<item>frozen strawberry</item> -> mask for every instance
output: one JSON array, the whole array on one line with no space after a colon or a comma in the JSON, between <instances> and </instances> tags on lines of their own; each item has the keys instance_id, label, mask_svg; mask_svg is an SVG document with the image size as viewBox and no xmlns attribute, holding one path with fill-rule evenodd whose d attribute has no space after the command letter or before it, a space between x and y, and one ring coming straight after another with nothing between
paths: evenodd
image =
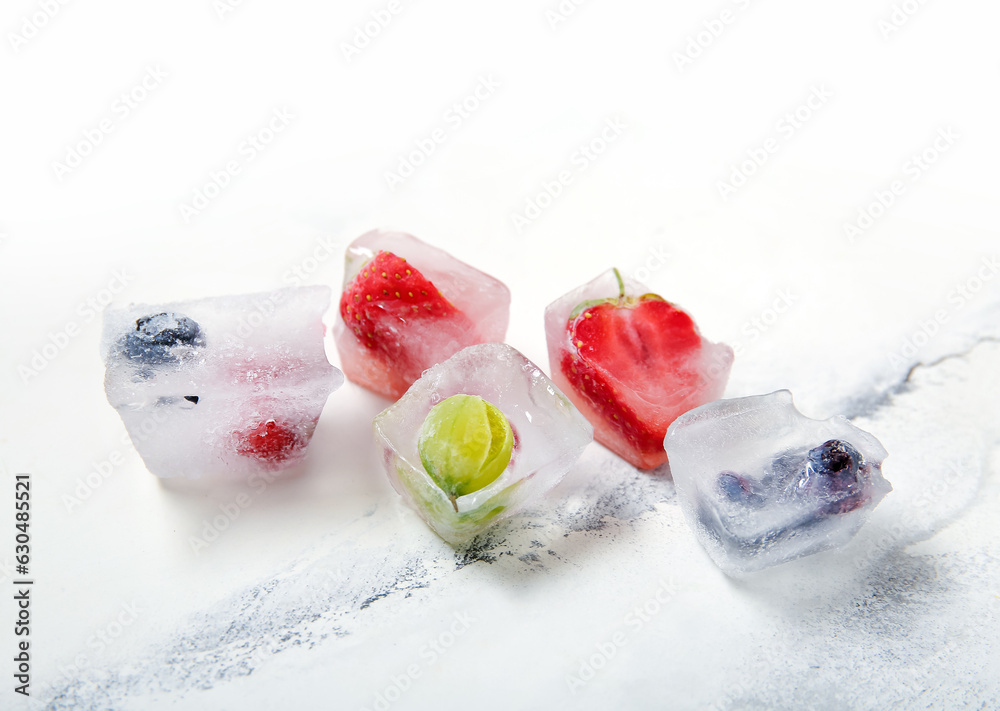
<instances>
[{"instance_id":1,"label":"frozen strawberry","mask_svg":"<svg viewBox=\"0 0 1000 711\"><path fill-rule=\"evenodd\" d=\"M444 360L468 345L503 339L508 319L509 293L503 284L413 237L400 233L373 232L360 237L348 248L344 290L340 302L340 318L335 327L335 337L345 373L348 378L384 396L396 399L428 368Z\"/></svg>"},{"instance_id":2,"label":"frozen strawberry","mask_svg":"<svg viewBox=\"0 0 1000 711\"><path fill-rule=\"evenodd\" d=\"M383 361L405 381L415 380L426 367L434 363L426 363L425 350L403 336L406 330L424 332L428 338L460 342L464 334L475 331L467 317L445 298L433 284L403 258L386 251L379 251L371 261L364 265L353 281L343 292L340 303L340 315L364 347L377 352Z\"/></svg>"},{"instance_id":3,"label":"frozen strawberry","mask_svg":"<svg viewBox=\"0 0 1000 711\"><path fill-rule=\"evenodd\" d=\"M365 347L377 349L394 358L405 358L406 354L400 353L398 341L393 337L401 325L418 322L437 323L447 329L449 320L467 328L467 319L437 289L431 282L402 258L388 252L379 251L342 294L340 305L341 316Z\"/></svg>"},{"instance_id":4,"label":"frozen strawberry","mask_svg":"<svg viewBox=\"0 0 1000 711\"><path fill-rule=\"evenodd\" d=\"M722 396L734 353L728 346L710 343L701 337L692 319L679 308L635 283L629 290L617 270L613 270L553 303L546 311L546 328L553 379L595 426L595 439L637 467L650 469L667 461L663 443L667 428L676 417L697 406ZM611 273L618 291L617 296L607 296ZM604 298L593 298L603 292Z\"/></svg>"}]
</instances>

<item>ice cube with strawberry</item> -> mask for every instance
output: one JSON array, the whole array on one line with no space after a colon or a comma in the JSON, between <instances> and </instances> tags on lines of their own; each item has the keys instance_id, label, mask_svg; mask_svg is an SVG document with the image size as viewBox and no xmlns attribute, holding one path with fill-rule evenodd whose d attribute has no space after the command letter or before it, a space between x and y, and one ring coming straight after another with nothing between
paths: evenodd
<instances>
[{"instance_id":1,"label":"ice cube with strawberry","mask_svg":"<svg viewBox=\"0 0 1000 711\"><path fill-rule=\"evenodd\" d=\"M343 370L348 379L390 399L398 399L427 368L445 360L463 348L473 344L503 341L509 320L510 292L503 283L411 235L399 232L371 231L358 238L348 246L345 259L344 285L334 332Z\"/></svg>"},{"instance_id":2,"label":"ice cube with strawberry","mask_svg":"<svg viewBox=\"0 0 1000 711\"><path fill-rule=\"evenodd\" d=\"M637 282L623 277L615 268L563 296L548 306L544 317L552 378L595 427L595 439L636 467L646 469L657 467L668 460L663 444L668 426L679 416L693 408L722 397L734 356L730 346L706 341L688 314Z\"/></svg>"}]
</instances>

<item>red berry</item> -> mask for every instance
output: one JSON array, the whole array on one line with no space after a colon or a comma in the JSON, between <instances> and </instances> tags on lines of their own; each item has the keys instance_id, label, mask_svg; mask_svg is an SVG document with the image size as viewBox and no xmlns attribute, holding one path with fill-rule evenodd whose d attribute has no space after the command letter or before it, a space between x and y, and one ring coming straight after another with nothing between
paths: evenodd
<instances>
[{"instance_id":1,"label":"red berry","mask_svg":"<svg viewBox=\"0 0 1000 711\"><path fill-rule=\"evenodd\" d=\"M282 463L296 455L308 444L307 438L303 437L287 424L271 419L259 423L237 434L236 450L239 454L272 464Z\"/></svg>"},{"instance_id":2,"label":"red berry","mask_svg":"<svg viewBox=\"0 0 1000 711\"><path fill-rule=\"evenodd\" d=\"M560 369L573 390L569 393L595 426L595 438L637 467L652 468L666 461L663 443L667 428L676 417L690 409L715 398L716 384L701 372L702 339L691 317L654 293L636 297L625 296L623 285L620 297L582 303L575 309L567 325L570 347L562 355Z\"/></svg>"},{"instance_id":3,"label":"red berry","mask_svg":"<svg viewBox=\"0 0 1000 711\"><path fill-rule=\"evenodd\" d=\"M435 351L422 342L429 340L458 343L459 347L468 341L472 325L468 318L441 294L435 285L404 259L390 252L380 251L364 265L344 291L340 301L340 314L347 326L365 347L379 353L386 361L389 368L399 373L404 380L411 382L425 369L436 363L427 361L427 354Z\"/></svg>"}]
</instances>

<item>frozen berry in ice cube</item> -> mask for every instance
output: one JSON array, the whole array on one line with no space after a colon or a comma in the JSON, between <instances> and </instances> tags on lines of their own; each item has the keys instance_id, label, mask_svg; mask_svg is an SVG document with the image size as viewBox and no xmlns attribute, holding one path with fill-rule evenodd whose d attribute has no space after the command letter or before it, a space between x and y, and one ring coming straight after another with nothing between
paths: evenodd
<instances>
[{"instance_id":1,"label":"frozen berry in ice cube","mask_svg":"<svg viewBox=\"0 0 1000 711\"><path fill-rule=\"evenodd\" d=\"M592 426L536 365L505 343L489 343L470 346L428 370L395 402L374 418L373 426L383 465L394 488L440 537L454 546L466 546L472 538L499 521L517 513L533 499L557 485L592 439Z\"/></svg>"},{"instance_id":2,"label":"frozen berry in ice cube","mask_svg":"<svg viewBox=\"0 0 1000 711\"><path fill-rule=\"evenodd\" d=\"M343 383L342 373L329 363L323 343L323 315L331 305L331 289L315 286L158 304L139 304L105 310L101 351L106 364L105 389L109 403L119 412L133 442L148 469L157 476L246 480L261 472L276 472L301 462L328 395Z\"/></svg>"},{"instance_id":3,"label":"frozen berry in ice cube","mask_svg":"<svg viewBox=\"0 0 1000 711\"><path fill-rule=\"evenodd\" d=\"M824 488L829 502L824 511L831 514L839 514L854 510L865 503L866 499L862 485L865 463L863 457L854 446L848 442L834 439L826 441L821 445L809 451L807 455L811 470L820 478L818 485Z\"/></svg>"},{"instance_id":4,"label":"frozen berry in ice cube","mask_svg":"<svg viewBox=\"0 0 1000 711\"><path fill-rule=\"evenodd\" d=\"M459 261L445 252L404 233L373 231L358 238L347 248L344 284L339 306L340 317L335 324L335 339L345 373L349 379L388 398L397 399L428 368L448 358L466 346L503 340L508 322L510 297L507 288L497 280Z\"/></svg>"},{"instance_id":5,"label":"frozen berry in ice cube","mask_svg":"<svg viewBox=\"0 0 1000 711\"><path fill-rule=\"evenodd\" d=\"M380 251L362 269L341 295L340 314L347 326L365 348L376 351L408 379L412 375L414 379L429 364L420 362L419 353L405 345L398 335L403 330L421 328L432 332L435 337L459 342L465 333L475 332L473 326L466 315L452 304L429 279L405 259L390 252Z\"/></svg>"},{"instance_id":6,"label":"frozen berry in ice cube","mask_svg":"<svg viewBox=\"0 0 1000 711\"><path fill-rule=\"evenodd\" d=\"M881 466L887 454L878 439L839 416L822 421L805 417L795 408L789 391L778 391L770 394L708 403L677 418L669 429L665 444L676 489L684 513L711 558L730 575L740 575L842 545L853 537L874 508L892 488L882 475ZM747 505L759 496L759 504Z\"/></svg>"},{"instance_id":7,"label":"frozen berry in ice cube","mask_svg":"<svg viewBox=\"0 0 1000 711\"><path fill-rule=\"evenodd\" d=\"M717 482L719 490L725 498L734 503L757 507L763 505L764 499L755 489L753 485L749 480L730 471L726 471L719 474Z\"/></svg>"},{"instance_id":8,"label":"frozen berry in ice cube","mask_svg":"<svg viewBox=\"0 0 1000 711\"><path fill-rule=\"evenodd\" d=\"M668 425L680 414L722 396L733 359L733 349L723 344L713 344L703 338L689 315L657 294L649 293L642 284L627 282L615 268L561 298L546 308L546 333L553 380L593 424L597 440L638 468L649 469L664 463L667 458L663 444Z\"/></svg>"},{"instance_id":9,"label":"frozen berry in ice cube","mask_svg":"<svg viewBox=\"0 0 1000 711\"><path fill-rule=\"evenodd\" d=\"M236 450L240 455L251 458L270 468L289 464L304 455L316 423L312 421L298 426L292 422L274 418L252 424L236 434Z\"/></svg>"},{"instance_id":10,"label":"frozen berry in ice cube","mask_svg":"<svg viewBox=\"0 0 1000 711\"><path fill-rule=\"evenodd\" d=\"M862 456L850 443L835 439L827 441L821 445L809 451L808 458L813 467L814 471L836 481L844 486L856 482L859 466L862 462Z\"/></svg>"},{"instance_id":11,"label":"frozen berry in ice cube","mask_svg":"<svg viewBox=\"0 0 1000 711\"><path fill-rule=\"evenodd\" d=\"M135 320L135 328L126 334L121 343L122 349L127 358L137 363L148 365L155 365L173 362L206 343L198 323L185 315L169 312L162 312L141 317Z\"/></svg>"}]
</instances>

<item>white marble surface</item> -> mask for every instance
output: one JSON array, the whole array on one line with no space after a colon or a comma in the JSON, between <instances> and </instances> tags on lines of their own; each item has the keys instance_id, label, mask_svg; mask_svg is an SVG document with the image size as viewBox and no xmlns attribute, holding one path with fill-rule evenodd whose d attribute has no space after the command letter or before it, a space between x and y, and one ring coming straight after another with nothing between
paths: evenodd
<instances>
[{"instance_id":1,"label":"white marble surface","mask_svg":"<svg viewBox=\"0 0 1000 711\"><path fill-rule=\"evenodd\" d=\"M545 14L560 3L405 2L371 44L347 62L340 46L385 3L243 2L220 18L211 0L162 6L99 0L64 5L28 42L4 49L0 226L0 458L2 469L0 649L12 658L13 473L33 474L32 700L12 693L12 661L0 661L0 709L690 708L694 709L993 708L1000 706L1000 581L997 519L1000 512L1000 204L997 6L984 0L921 4L898 30L882 36L894 4L849 1L820 9L787 0L710 5L584 2L553 28ZM103 395L97 302L114 286L116 302L177 300L303 283L340 286L344 245L375 226L408 230L504 280L514 292L508 342L547 369L541 311L548 302L615 264L691 311L707 337L738 348L727 397L791 388L802 411L815 418L841 413L879 437L890 453L883 472L895 487L851 545L735 582L714 568L680 515L668 471L641 474L596 444L549 497L457 555L402 506L373 458L370 421L388 403L349 384L329 399L306 464L297 477L246 493L252 502L203 549L191 545L242 490L205 484L162 484L146 471ZM384 173L435 131L445 140L405 183L390 190ZM179 208L233 160L240 171L202 213L185 223ZM112 128L81 165L59 180L52 164L106 118ZM725 9L732 22L681 72L672 55ZM541 216L519 231L512 216L565 170L571 179ZM897 180L897 195L883 216L852 241L843 226ZM717 187L744 159L763 150L769 157L727 200ZM3 9L4 28L16 33L40 5L18 0ZM34 353L69 330L65 346L32 375ZM258 152L241 145L274 117L275 140ZM479 86L481 105L459 122L450 109ZM147 76L147 97L127 113L117 101ZM606 130L607 151L586 161L577 149ZM941 153L924 171L912 161L937 139ZM812 97L813 107L797 129L785 117Z\"/></svg>"}]
</instances>

